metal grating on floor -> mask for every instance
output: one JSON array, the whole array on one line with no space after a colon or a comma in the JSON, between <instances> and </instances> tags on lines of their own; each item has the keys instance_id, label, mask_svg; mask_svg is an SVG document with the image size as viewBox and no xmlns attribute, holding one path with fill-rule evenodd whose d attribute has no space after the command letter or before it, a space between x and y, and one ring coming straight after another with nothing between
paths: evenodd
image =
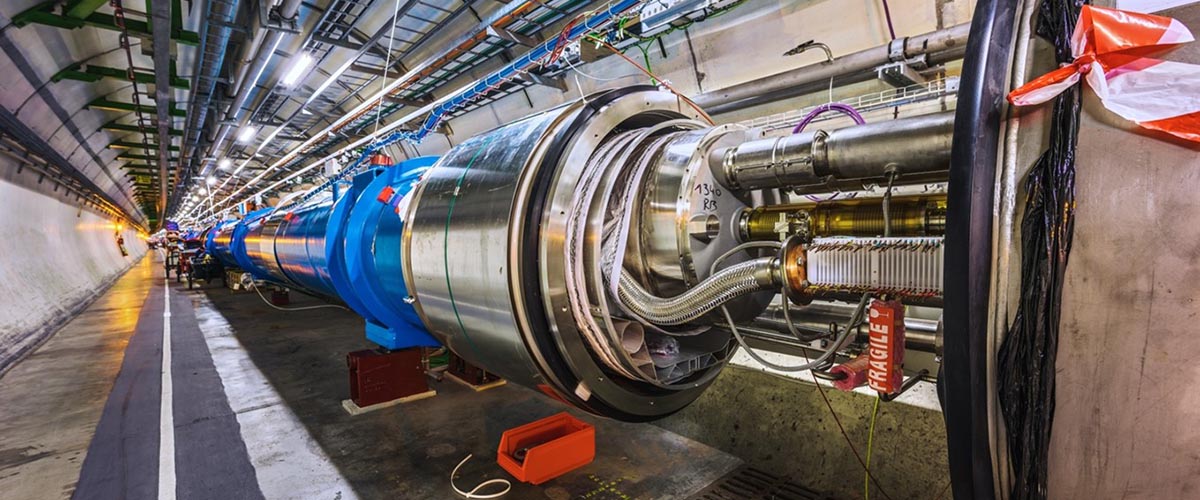
<instances>
[{"instance_id":1,"label":"metal grating on floor","mask_svg":"<svg viewBox=\"0 0 1200 500\"><path fill-rule=\"evenodd\" d=\"M833 498L791 482L788 478L774 475L752 467L744 466L730 473L692 498L698 500L829 500Z\"/></svg>"}]
</instances>

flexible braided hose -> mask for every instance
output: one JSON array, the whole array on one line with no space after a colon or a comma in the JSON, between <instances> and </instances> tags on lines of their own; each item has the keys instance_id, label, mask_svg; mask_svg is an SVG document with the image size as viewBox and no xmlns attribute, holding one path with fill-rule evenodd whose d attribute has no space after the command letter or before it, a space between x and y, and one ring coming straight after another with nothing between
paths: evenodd
<instances>
[{"instance_id":1,"label":"flexible braided hose","mask_svg":"<svg viewBox=\"0 0 1200 500\"><path fill-rule=\"evenodd\" d=\"M731 300L752 293L780 288L777 258L763 257L728 267L712 275L696 286L677 296L668 298L658 297L645 290L629 272L622 271L619 283L619 299L629 310L649 322L660 325L680 325L696 319Z\"/></svg>"}]
</instances>

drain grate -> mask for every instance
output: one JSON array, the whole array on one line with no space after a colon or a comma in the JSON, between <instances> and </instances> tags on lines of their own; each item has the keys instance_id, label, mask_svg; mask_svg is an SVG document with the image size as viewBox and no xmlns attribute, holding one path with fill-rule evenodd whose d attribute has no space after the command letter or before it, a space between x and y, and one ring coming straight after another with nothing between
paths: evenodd
<instances>
[{"instance_id":1,"label":"drain grate","mask_svg":"<svg viewBox=\"0 0 1200 500\"><path fill-rule=\"evenodd\" d=\"M737 469L696 495L692 500L828 500L832 498L792 482L788 478L774 475L749 466Z\"/></svg>"}]
</instances>

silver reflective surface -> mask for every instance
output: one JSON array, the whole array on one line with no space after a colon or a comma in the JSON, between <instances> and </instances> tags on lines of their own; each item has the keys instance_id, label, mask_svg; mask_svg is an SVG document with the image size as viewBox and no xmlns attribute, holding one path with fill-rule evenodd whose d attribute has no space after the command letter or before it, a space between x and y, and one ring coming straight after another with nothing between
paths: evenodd
<instances>
[{"instance_id":1,"label":"silver reflective surface","mask_svg":"<svg viewBox=\"0 0 1200 500\"><path fill-rule=\"evenodd\" d=\"M298 284L303 288L330 297L337 297L330 279L325 247L327 226L332 212L332 194L328 192L318 194L312 201L285 214L275 214L273 218L282 220L274 239L274 247L278 264L290 280Z\"/></svg>"},{"instance_id":2,"label":"silver reflective surface","mask_svg":"<svg viewBox=\"0 0 1200 500\"><path fill-rule=\"evenodd\" d=\"M255 267L264 272L274 281L281 284L285 284L289 281L275 257L275 236L282 221L277 217L263 217L248 225L248 231L245 238L246 254L250 261Z\"/></svg>"},{"instance_id":3,"label":"silver reflective surface","mask_svg":"<svg viewBox=\"0 0 1200 500\"><path fill-rule=\"evenodd\" d=\"M566 107L539 114L472 138L453 149L427 172L411 203L402 252L409 264L410 288L416 300L415 305L429 331L465 359L523 385L534 386L543 383L542 372L532 358L517 318L521 315L513 299L522 292L512 286L522 272L509 264L519 216L517 192L522 176L532 176L536 171L530 160L550 126L572 107Z\"/></svg>"}]
</instances>

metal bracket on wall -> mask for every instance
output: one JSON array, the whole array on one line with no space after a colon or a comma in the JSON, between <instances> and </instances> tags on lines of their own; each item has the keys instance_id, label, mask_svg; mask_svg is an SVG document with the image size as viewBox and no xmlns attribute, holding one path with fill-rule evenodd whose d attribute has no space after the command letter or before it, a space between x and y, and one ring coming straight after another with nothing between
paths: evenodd
<instances>
[{"instance_id":1,"label":"metal bracket on wall","mask_svg":"<svg viewBox=\"0 0 1200 500\"><path fill-rule=\"evenodd\" d=\"M926 55L922 54L915 57L882 65L876 68L877 78L893 87L900 88L916 85L922 85L930 81L923 73L928 72L930 66Z\"/></svg>"}]
</instances>

